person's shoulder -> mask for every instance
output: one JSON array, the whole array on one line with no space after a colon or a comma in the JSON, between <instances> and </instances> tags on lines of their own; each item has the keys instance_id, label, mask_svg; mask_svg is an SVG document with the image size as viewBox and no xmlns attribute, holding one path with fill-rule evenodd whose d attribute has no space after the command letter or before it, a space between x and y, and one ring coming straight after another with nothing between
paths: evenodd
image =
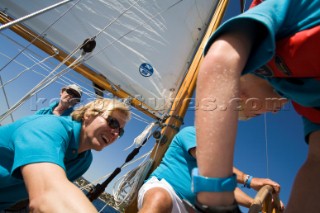
<instances>
[{"instance_id":1,"label":"person's shoulder","mask_svg":"<svg viewBox=\"0 0 320 213\"><path fill-rule=\"evenodd\" d=\"M175 141L180 141L182 143L191 139L195 138L196 130L194 126L187 126L189 127L185 127L179 131L175 137Z\"/></svg>"},{"instance_id":2,"label":"person's shoulder","mask_svg":"<svg viewBox=\"0 0 320 213\"><path fill-rule=\"evenodd\" d=\"M72 119L68 116L58 116L49 114L39 115L35 114L37 115L31 115L22 120L24 120L26 124L31 125L38 128L49 128L62 126L60 125L63 124L63 126L70 125L72 125Z\"/></svg>"},{"instance_id":3,"label":"person's shoulder","mask_svg":"<svg viewBox=\"0 0 320 213\"><path fill-rule=\"evenodd\" d=\"M57 101L53 101L55 102L52 102L49 106L42 108L35 112L35 115L42 115L49 114L53 114L53 109L60 103Z\"/></svg>"},{"instance_id":4,"label":"person's shoulder","mask_svg":"<svg viewBox=\"0 0 320 213\"><path fill-rule=\"evenodd\" d=\"M186 126L188 127L184 127L183 130L182 128L178 134L182 135L187 134L195 134L196 130L194 126Z\"/></svg>"}]
</instances>

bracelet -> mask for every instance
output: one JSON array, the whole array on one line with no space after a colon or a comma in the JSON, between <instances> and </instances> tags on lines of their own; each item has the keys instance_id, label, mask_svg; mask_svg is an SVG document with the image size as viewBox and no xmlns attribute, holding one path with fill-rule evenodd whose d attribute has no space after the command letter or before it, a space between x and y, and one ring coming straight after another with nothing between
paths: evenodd
<instances>
[{"instance_id":1,"label":"bracelet","mask_svg":"<svg viewBox=\"0 0 320 213\"><path fill-rule=\"evenodd\" d=\"M245 178L244 183L244 187L245 187L250 189L251 188L250 185L253 177L249 175L246 175Z\"/></svg>"}]
</instances>

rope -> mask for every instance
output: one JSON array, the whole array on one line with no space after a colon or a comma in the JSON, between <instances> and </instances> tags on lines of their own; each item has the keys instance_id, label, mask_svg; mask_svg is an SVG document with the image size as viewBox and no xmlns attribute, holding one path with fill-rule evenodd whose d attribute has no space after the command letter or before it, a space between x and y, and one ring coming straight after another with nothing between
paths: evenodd
<instances>
[{"instance_id":1,"label":"rope","mask_svg":"<svg viewBox=\"0 0 320 213\"><path fill-rule=\"evenodd\" d=\"M103 176L98 179L95 180L88 184L81 187L79 188L82 190L87 190L87 191L91 189L91 187L94 187L94 185L99 183L101 181L109 176L110 176L111 172ZM150 155L151 151L147 153L132 161L125 164L122 168L125 168L130 165L142 159L143 158L144 158L149 155Z\"/></svg>"},{"instance_id":2,"label":"rope","mask_svg":"<svg viewBox=\"0 0 320 213\"><path fill-rule=\"evenodd\" d=\"M137 191L141 186L152 165L153 161L154 160L150 158L146 161L142 163L137 167L129 172L125 175L123 177L119 183L117 191L113 193L114 199L117 207L121 206L122 205L129 205L136 196L137 195Z\"/></svg>"},{"instance_id":3,"label":"rope","mask_svg":"<svg viewBox=\"0 0 320 213\"><path fill-rule=\"evenodd\" d=\"M265 137L266 157L266 169L268 179L269 177L269 162L268 155L269 157L268 152L268 141L267 126L267 116L265 112L264 115L264 129Z\"/></svg>"}]
</instances>

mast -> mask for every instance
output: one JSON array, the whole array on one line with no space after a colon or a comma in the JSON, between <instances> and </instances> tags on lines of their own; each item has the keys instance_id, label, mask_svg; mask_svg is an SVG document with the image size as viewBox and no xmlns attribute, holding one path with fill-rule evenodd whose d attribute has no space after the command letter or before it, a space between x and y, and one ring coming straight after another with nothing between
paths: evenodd
<instances>
[{"instance_id":1,"label":"mast","mask_svg":"<svg viewBox=\"0 0 320 213\"><path fill-rule=\"evenodd\" d=\"M230 0L220 0L214 13L211 19L210 24L194 57L184 81L181 86L178 92L170 111L169 118L165 121L165 126L162 130L162 136L158 142L160 144L156 151L156 144L151 154L151 158L154 158L154 162L150 170L149 174L159 165L172 139L177 132L177 130L182 124L182 120L185 115L194 91L196 84L197 77L199 70L200 65L203 59L203 50L206 43L209 37L217 28L220 24L222 20L225 11ZM138 212L137 207L137 198L127 208L125 212L128 213L134 213Z\"/></svg>"}]
</instances>

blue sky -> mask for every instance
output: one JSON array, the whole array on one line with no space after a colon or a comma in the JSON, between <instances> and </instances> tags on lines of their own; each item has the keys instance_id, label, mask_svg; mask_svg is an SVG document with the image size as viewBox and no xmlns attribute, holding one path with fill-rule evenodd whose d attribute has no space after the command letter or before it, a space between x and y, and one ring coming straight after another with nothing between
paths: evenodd
<instances>
[{"instance_id":1,"label":"blue sky","mask_svg":"<svg viewBox=\"0 0 320 213\"><path fill-rule=\"evenodd\" d=\"M239 122L239 126L235 152L235 166L246 173L256 177L268 177L280 183L281 187L281 192L280 197L285 204L287 203L295 175L302 164L306 156L308 147L304 141L302 121L296 113L291 105L287 105L285 109L276 114L269 113L255 118L248 121L243 121ZM100 152L94 152L94 159L92 165L84 177L92 181L112 172L115 168L121 166L132 149L123 150L131 144L136 136L146 127L146 123L133 119L125 128L126 132L124 136L117 142L104 150ZM35 101L36 97L34 97L20 108L14 114L14 118L17 119L23 116L33 114L35 110L48 105L50 100L58 98L60 88L68 82L59 80L38 94L37 98L44 98L47 100L41 103ZM17 90L23 87L24 92L28 91L35 83L40 81L41 77L32 74L18 79L16 84L6 86L6 90L9 96L9 101L10 105L14 104L16 100L23 96ZM21 66L11 63L6 68L2 69L9 60L0 56L0 74L4 83L16 75L21 70ZM13 56L17 54L12 48L2 41L13 35L9 30L1 31L0 38L0 52ZM224 19L230 18L230 17L239 13L239 1L235 1L231 0ZM82 78L79 74L72 72L65 75L87 89L91 82ZM194 111L191 104L184 119L184 126L189 126L194 124ZM139 156L152 148L155 142L152 138L141 150ZM4 97L2 91L0 91L0 114L6 110ZM256 196L253 190L243 189L251 196ZM22 55L17 58L27 65L27 60ZM142 116L150 122L152 120L138 112L134 111ZM108 193L112 191L112 183L107 189ZM19 38L21 44L26 45L28 43ZM44 56L41 51L35 50L39 55ZM124 172L119 175L116 179L122 175L128 170L124 168ZM85 95L83 99L88 101L89 97ZM10 122L7 118L2 124ZM39 67L33 68L42 72ZM10 45L16 45L11 42Z\"/></svg>"}]
</instances>

